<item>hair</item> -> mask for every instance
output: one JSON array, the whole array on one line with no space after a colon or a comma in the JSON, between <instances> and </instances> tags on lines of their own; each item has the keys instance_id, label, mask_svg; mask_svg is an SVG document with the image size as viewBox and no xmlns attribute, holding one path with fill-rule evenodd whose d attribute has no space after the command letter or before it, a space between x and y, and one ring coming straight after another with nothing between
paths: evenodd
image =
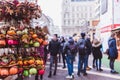
<instances>
[{"instance_id":1,"label":"hair","mask_svg":"<svg viewBox=\"0 0 120 80\"><path fill-rule=\"evenodd\" d=\"M86 34L85 36L85 33L81 33L81 37L84 38L85 38Z\"/></svg>"},{"instance_id":2,"label":"hair","mask_svg":"<svg viewBox=\"0 0 120 80\"><path fill-rule=\"evenodd\" d=\"M58 37L57 33L56 35L55 33L54 36Z\"/></svg>"},{"instance_id":3,"label":"hair","mask_svg":"<svg viewBox=\"0 0 120 80\"><path fill-rule=\"evenodd\" d=\"M115 35L115 33L113 33L112 32L111 37L114 37Z\"/></svg>"}]
</instances>

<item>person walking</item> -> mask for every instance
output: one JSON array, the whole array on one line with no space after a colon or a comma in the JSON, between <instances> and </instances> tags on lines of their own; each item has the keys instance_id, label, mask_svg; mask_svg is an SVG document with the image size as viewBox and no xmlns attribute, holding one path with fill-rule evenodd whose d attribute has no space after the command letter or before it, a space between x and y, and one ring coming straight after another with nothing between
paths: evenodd
<instances>
[{"instance_id":1,"label":"person walking","mask_svg":"<svg viewBox=\"0 0 120 80\"><path fill-rule=\"evenodd\" d=\"M50 41L49 46L50 58L50 62L49 75L48 76L49 78L52 77L52 67L54 62L55 66L55 67L53 75L56 75L57 68L57 64L58 60L57 59L58 57L57 56L59 52L60 47L60 43L57 38L57 34L54 34L53 37L54 38Z\"/></svg>"},{"instance_id":2,"label":"person walking","mask_svg":"<svg viewBox=\"0 0 120 80\"><path fill-rule=\"evenodd\" d=\"M101 69L101 65L102 61L101 63L102 56L101 47L102 49L102 44L99 40L98 42L98 39L94 39L93 41L92 48L93 46L92 51L94 59L96 62L96 67L97 71L103 71L103 69Z\"/></svg>"},{"instance_id":3,"label":"person walking","mask_svg":"<svg viewBox=\"0 0 120 80\"><path fill-rule=\"evenodd\" d=\"M64 37L61 37L60 42L61 43L60 48L60 52L62 55L63 65L63 69L66 68L66 63L65 62L66 58L65 57L65 53L63 52L63 48L66 41L65 41Z\"/></svg>"},{"instance_id":4,"label":"person walking","mask_svg":"<svg viewBox=\"0 0 120 80\"><path fill-rule=\"evenodd\" d=\"M81 37L83 38L80 38L77 44L78 48L79 55L78 59L79 57L78 66L78 71L77 75L80 76L81 69L83 72L84 77L85 76L87 75L86 71L87 63L88 58L87 60L88 57L86 49L87 49L88 45L86 40L85 37L86 36L85 33L81 33ZM84 69L83 66L83 64L84 65ZM82 69L83 67L83 70Z\"/></svg>"},{"instance_id":5,"label":"person walking","mask_svg":"<svg viewBox=\"0 0 120 80\"><path fill-rule=\"evenodd\" d=\"M87 66L86 70L91 70L91 69L88 64L89 56L91 54L92 50L92 44L90 40L90 36L88 34L86 40L87 46L86 50L87 54Z\"/></svg>"},{"instance_id":6,"label":"person walking","mask_svg":"<svg viewBox=\"0 0 120 80\"><path fill-rule=\"evenodd\" d=\"M73 64L76 52L77 52L77 47L72 37L70 38L69 39L67 43L66 43L63 49L64 51L65 54L66 52L66 59L68 71L68 75L69 74L66 78L71 78L69 79L74 78Z\"/></svg>"},{"instance_id":7,"label":"person walking","mask_svg":"<svg viewBox=\"0 0 120 80\"><path fill-rule=\"evenodd\" d=\"M110 63L109 63L112 75L113 74L117 74L119 73L114 70L114 66L115 58L116 60L118 56L118 52L116 42L115 35L116 34L112 33L110 39L109 38L108 43L109 49L108 50L109 54L108 52L109 55Z\"/></svg>"}]
</instances>

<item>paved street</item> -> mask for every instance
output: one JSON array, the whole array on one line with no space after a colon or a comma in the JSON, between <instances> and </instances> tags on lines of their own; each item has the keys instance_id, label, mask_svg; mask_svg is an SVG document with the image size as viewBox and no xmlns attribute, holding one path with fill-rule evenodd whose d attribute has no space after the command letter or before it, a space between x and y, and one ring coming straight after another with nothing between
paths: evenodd
<instances>
[{"instance_id":1,"label":"paved street","mask_svg":"<svg viewBox=\"0 0 120 80\"><path fill-rule=\"evenodd\" d=\"M77 71L77 59L74 66L75 79L73 80L120 80L120 75L116 75L110 74L110 72L109 68L105 68L105 66L101 68L105 71L101 72L96 71L96 69L93 69L89 71L88 72L88 76L86 76L84 77L81 73L81 77L79 77L76 75ZM67 67L66 69L62 69L62 63L58 63L58 68L57 75L56 76L52 76L52 78L48 78L47 75L48 77L49 67L49 62L47 62L45 76L44 74L44 79L43 80L69 80L67 79L66 79L67 73ZM27 80L34 80L34 76L33 76L28 79L24 79ZM89 59L89 64L91 64L91 60L93 59Z\"/></svg>"}]
</instances>

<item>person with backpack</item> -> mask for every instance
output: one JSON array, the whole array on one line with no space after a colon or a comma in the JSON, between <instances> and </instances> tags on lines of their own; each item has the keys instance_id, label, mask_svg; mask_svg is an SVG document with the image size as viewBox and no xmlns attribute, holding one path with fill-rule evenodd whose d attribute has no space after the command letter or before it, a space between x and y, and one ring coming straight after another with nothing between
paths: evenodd
<instances>
[{"instance_id":1,"label":"person with backpack","mask_svg":"<svg viewBox=\"0 0 120 80\"><path fill-rule=\"evenodd\" d=\"M82 71L84 76L86 76L87 75L86 70L88 57L87 52L86 50L88 45L87 44L87 40L85 38L86 34L85 36L85 33L81 33L81 37L83 37L79 39L77 44L79 56L78 59L79 57L78 66L78 71L77 75L80 76L81 71ZM83 71L82 69L83 65L84 65Z\"/></svg>"},{"instance_id":2,"label":"person with backpack","mask_svg":"<svg viewBox=\"0 0 120 80\"><path fill-rule=\"evenodd\" d=\"M65 45L63 49L64 53L66 53L66 60L68 69L68 73L69 75L65 78L71 78L69 79L74 78L73 64L75 56L75 54L77 51L77 47L72 37L70 37L68 41Z\"/></svg>"},{"instance_id":3,"label":"person with backpack","mask_svg":"<svg viewBox=\"0 0 120 80\"><path fill-rule=\"evenodd\" d=\"M108 42L109 50L108 48L108 53L110 61L109 66L110 64L111 73L113 74L117 74L119 73L115 71L114 68L114 63L115 61L118 57L118 52L116 42L115 35L116 34L112 33L110 38Z\"/></svg>"}]
</instances>

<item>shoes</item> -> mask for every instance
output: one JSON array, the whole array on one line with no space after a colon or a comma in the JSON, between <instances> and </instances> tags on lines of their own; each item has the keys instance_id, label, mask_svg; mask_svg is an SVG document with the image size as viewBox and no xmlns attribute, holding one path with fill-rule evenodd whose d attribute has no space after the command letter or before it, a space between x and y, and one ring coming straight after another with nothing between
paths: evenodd
<instances>
[{"instance_id":1,"label":"shoes","mask_svg":"<svg viewBox=\"0 0 120 80\"><path fill-rule=\"evenodd\" d=\"M65 77L68 79L72 79L72 76L69 75Z\"/></svg>"},{"instance_id":2,"label":"shoes","mask_svg":"<svg viewBox=\"0 0 120 80\"><path fill-rule=\"evenodd\" d=\"M111 71L112 74L119 74L119 73L115 71Z\"/></svg>"},{"instance_id":3,"label":"shoes","mask_svg":"<svg viewBox=\"0 0 120 80\"><path fill-rule=\"evenodd\" d=\"M52 76L52 72L50 72L48 76L48 78L51 78Z\"/></svg>"},{"instance_id":4,"label":"shoes","mask_svg":"<svg viewBox=\"0 0 120 80\"><path fill-rule=\"evenodd\" d=\"M100 68L99 70L100 72L104 70Z\"/></svg>"},{"instance_id":5,"label":"shoes","mask_svg":"<svg viewBox=\"0 0 120 80\"><path fill-rule=\"evenodd\" d=\"M94 66L93 64L93 68L96 68L95 64Z\"/></svg>"},{"instance_id":6,"label":"shoes","mask_svg":"<svg viewBox=\"0 0 120 80\"><path fill-rule=\"evenodd\" d=\"M72 77L74 80L74 73L72 73Z\"/></svg>"},{"instance_id":7,"label":"shoes","mask_svg":"<svg viewBox=\"0 0 120 80\"><path fill-rule=\"evenodd\" d=\"M67 67L65 66L62 68L65 69Z\"/></svg>"},{"instance_id":8,"label":"shoes","mask_svg":"<svg viewBox=\"0 0 120 80\"><path fill-rule=\"evenodd\" d=\"M56 73L56 72L54 72L53 74L55 77Z\"/></svg>"},{"instance_id":9,"label":"shoes","mask_svg":"<svg viewBox=\"0 0 120 80\"><path fill-rule=\"evenodd\" d=\"M83 73L83 76L87 76L87 73Z\"/></svg>"},{"instance_id":10,"label":"shoes","mask_svg":"<svg viewBox=\"0 0 120 80\"><path fill-rule=\"evenodd\" d=\"M49 74L48 77L49 78L51 78L53 76Z\"/></svg>"},{"instance_id":11,"label":"shoes","mask_svg":"<svg viewBox=\"0 0 120 80\"><path fill-rule=\"evenodd\" d=\"M89 71L90 70L92 69L90 68L89 66L85 69Z\"/></svg>"},{"instance_id":12,"label":"shoes","mask_svg":"<svg viewBox=\"0 0 120 80\"><path fill-rule=\"evenodd\" d=\"M77 73L78 77L80 77L80 73L79 72Z\"/></svg>"}]
</instances>

